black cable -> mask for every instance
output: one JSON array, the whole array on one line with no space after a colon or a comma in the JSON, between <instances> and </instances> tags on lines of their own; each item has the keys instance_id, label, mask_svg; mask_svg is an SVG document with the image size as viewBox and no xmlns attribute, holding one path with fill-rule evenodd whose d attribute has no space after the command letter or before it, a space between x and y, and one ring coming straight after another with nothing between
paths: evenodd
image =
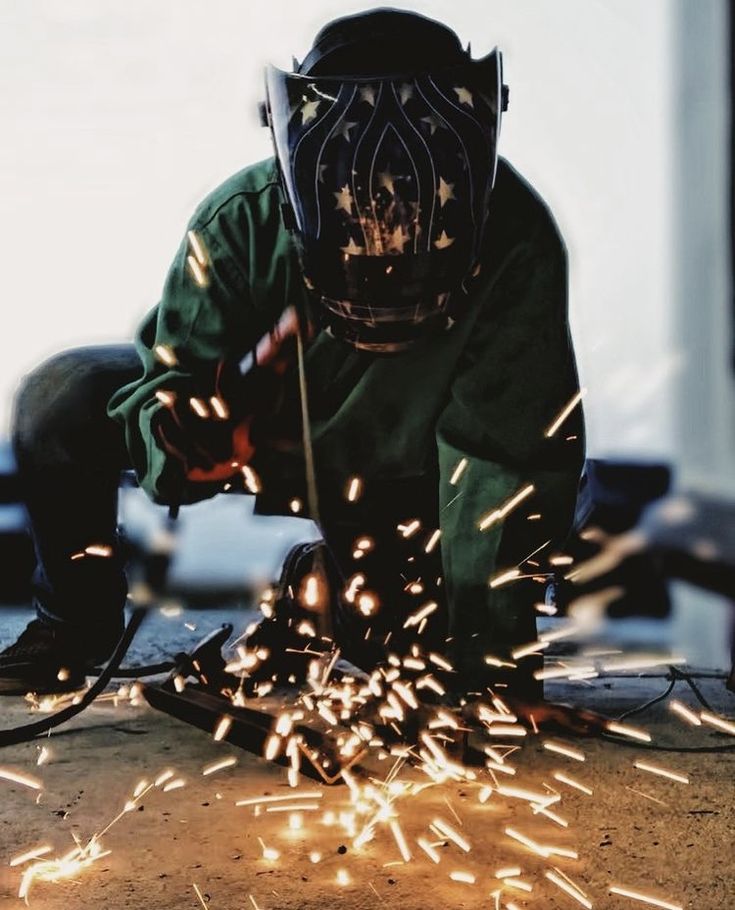
<instances>
[{"instance_id":1,"label":"black cable","mask_svg":"<svg viewBox=\"0 0 735 910\"><path fill-rule=\"evenodd\" d=\"M157 675L169 672L177 665L172 661L165 661L159 663L146 665L118 668L113 674L112 679L138 678ZM90 670L87 675L92 676L100 676L105 669L101 667L95 667Z\"/></svg>"},{"instance_id":2,"label":"black cable","mask_svg":"<svg viewBox=\"0 0 735 910\"><path fill-rule=\"evenodd\" d=\"M696 753L701 754L710 753L714 754L719 753L726 753L735 751L735 743L719 746L704 746L696 747L674 746L659 745L652 743L646 743L636 742L618 737L613 734L603 732L599 734L601 740L618 745L640 750L655 751L674 753Z\"/></svg>"},{"instance_id":3,"label":"black cable","mask_svg":"<svg viewBox=\"0 0 735 910\"><path fill-rule=\"evenodd\" d=\"M625 712L618 716L617 720L622 721L628 718L636 715L664 700L672 691L676 685L677 679L672 678L664 692L642 704Z\"/></svg>"},{"instance_id":4,"label":"black cable","mask_svg":"<svg viewBox=\"0 0 735 910\"><path fill-rule=\"evenodd\" d=\"M79 702L62 709L35 722L0 731L0 747L15 745L28 741L47 732L74 717L88 707L105 688L118 670L131 642L148 612L145 608L140 607L133 610L130 619L119 640L112 655L94 684L84 694Z\"/></svg>"}]
</instances>

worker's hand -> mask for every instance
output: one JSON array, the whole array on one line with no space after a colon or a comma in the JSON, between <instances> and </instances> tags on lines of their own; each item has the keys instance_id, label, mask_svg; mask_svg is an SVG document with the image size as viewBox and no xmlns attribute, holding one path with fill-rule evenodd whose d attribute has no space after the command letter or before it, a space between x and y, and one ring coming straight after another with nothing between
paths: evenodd
<instances>
[{"instance_id":1,"label":"worker's hand","mask_svg":"<svg viewBox=\"0 0 735 910\"><path fill-rule=\"evenodd\" d=\"M215 482L228 480L252 459L255 450L252 437L252 422L273 411L282 387L282 378L295 359L298 322L295 311L291 306L284 313L278 324L257 345L253 362L243 376L236 364L222 361L192 375L190 394L161 391L158 396L165 406L157 413L154 431L164 449L181 463L186 479L193 482Z\"/></svg>"}]
</instances>

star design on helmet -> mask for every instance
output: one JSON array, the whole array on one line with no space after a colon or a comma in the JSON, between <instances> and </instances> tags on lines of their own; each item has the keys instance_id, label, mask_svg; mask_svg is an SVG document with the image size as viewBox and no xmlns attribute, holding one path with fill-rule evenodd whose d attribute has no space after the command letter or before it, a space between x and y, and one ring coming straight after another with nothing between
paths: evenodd
<instances>
[{"instance_id":1,"label":"star design on helmet","mask_svg":"<svg viewBox=\"0 0 735 910\"><path fill-rule=\"evenodd\" d=\"M316 118L318 106L322 102L318 99L310 101L305 101L301 108L302 124L303 125Z\"/></svg>"},{"instance_id":2,"label":"star design on helmet","mask_svg":"<svg viewBox=\"0 0 735 910\"><path fill-rule=\"evenodd\" d=\"M401 105L405 105L408 100L414 97L414 88L413 84L409 83L402 83L399 88L399 94Z\"/></svg>"},{"instance_id":3,"label":"star design on helmet","mask_svg":"<svg viewBox=\"0 0 735 910\"><path fill-rule=\"evenodd\" d=\"M356 126L357 126L357 122L353 122L344 120L336 130L334 135L340 135L344 137L348 142L351 142L350 130Z\"/></svg>"},{"instance_id":4,"label":"star design on helmet","mask_svg":"<svg viewBox=\"0 0 735 910\"><path fill-rule=\"evenodd\" d=\"M345 184L340 191L333 194L337 200L336 210L342 209L351 215L352 211L352 206L353 198L349 186Z\"/></svg>"},{"instance_id":5,"label":"star design on helmet","mask_svg":"<svg viewBox=\"0 0 735 910\"><path fill-rule=\"evenodd\" d=\"M445 230L442 230L441 234L434 242L434 246L438 249L444 249L450 247L454 242L455 238L448 236Z\"/></svg>"},{"instance_id":6,"label":"star design on helmet","mask_svg":"<svg viewBox=\"0 0 735 910\"><path fill-rule=\"evenodd\" d=\"M448 200L456 198L453 191L455 184L446 182L441 176L439 182L438 195L440 199L440 204L442 208Z\"/></svg>"},{"instance_id":7,"label":"star design on helmet","mask_svg":"<svg viewBox=\"0 0 735 910\"><path fill-rule=\"evenodd\" d=\"M357 245L351 236L347 246L341 248L342 252L348 255L360 255L364 254L364 248Z\"/></svg>"},{"instance_id":8,"label":"star design on helmet","mask_svg":"<svg viewBox=\"0 0 735 910\"><path fill-rule=\"evenodd\" d=\"M405 244L411 239L400 224L391 234L388 243L388 249L397 251L399 253L403 253Z\"/></svg>"},{"instance_id":9,"label":"star design on helmet","mask_svg":"<svg viewBox=\"0 0 735 910\"><path fill-rule=\"evenodd\" d=\"M374 107L375 105L375 96L376 94L374 86L368 85L360 88L360 94L361 100L366 102Z\"/></svg>"},{"instance_id":10,"label":"star design on helmet","mask_svg":"<svg viewBox=\"0 0 735 910\"><path fill-rule=\"evenodd\" d=\"M395 195L395 189L394 182L395 178L390 171L388 167L385 172L379 172L378 177L380 187L388 190L391 195Z\"/></svg>"},{"instance_id":11,"label":"star design on helmet","mask_svg":"<svg viewBox=\"0 0 735 910\"><path fill-rule=\"evenodd\" d=\"M474 105L472 93L465 87L453 87L454 92L457 94L458 102L468 106L474 108Z\"/></svg>"},{"instance_id":12,"label":"star design on helmet","mask_svg":"<svg viewBox=\"0 0 735 910\"><path fill-rule=\"evenodd\" d=\"M438 128L444 128L445 124L440 118L433 114L421 118L421 123L426 123L429 127L432 137Z\"/></svg>"}]
</instances>

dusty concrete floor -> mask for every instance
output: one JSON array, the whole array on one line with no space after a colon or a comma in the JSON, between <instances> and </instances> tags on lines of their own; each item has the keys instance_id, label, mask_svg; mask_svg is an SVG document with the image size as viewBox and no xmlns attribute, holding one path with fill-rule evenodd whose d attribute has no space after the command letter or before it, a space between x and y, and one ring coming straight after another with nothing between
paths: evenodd
<instances>
[{"instance_id":1,"label":"dusty concrete floor","mask_svg":"<svg viewBox=\"0 0 735 910\"><path fill-rule=\"evenodd\" d=\"M542 737L529 737L513 761L519 771L511 783L537 790L546 781L559 787L564 800L552 808L569 822L568 830L530 812L525 803L494 794L484 806L478 800L478 787L446 784L399 803L401 823L414 857L403 864L395 841L386 828L361 850L354 850L341 828L323 824L324 811L349 809L348 788L323 788L318 811L304 811L304 830L290 831L286 813L255 814L252 807L235 807L236 799L288 793L285 771L143 706L99 704L50 737L51 761L37 768L38 742L2 750L0 765L41 777L42 793L0 779L0 908L18 907L19 869L7 866L12 856L41 843L53 844L56 856L105 827L130 797L137 782L171 767L187 784L169 793L153 790L102 839L108 854L68 883L36 883L29 903L49 910L98 908L156 910L201 907L192 885L196 882L211 910L314 910L325 907L364 908L394 907L403 910L494 907L495 870L518 864L533 893L506 888L501 906L563 909L581 906L542 875L554 865L583 887L595 909L645 906L609 892L610 885L623 886L693 910L730 910L735 892L735 868L732 846L735 835L735 752L705 755L652 753L598 741L576 741L588 758L583 764L542 749ZM615 715L661 691L662 680L625 680L549 691ZM660 744L720 746L735 740L705 728L691 729L660 704L635 720ZM415 844L437 815L447 820L467 838L473 848L467 855L452 844L438 849L442 860L435 866ZM508 824L541 843L573 848L580 858L541 859L503 834ZM705 682L701 687L716 709L731 717L735 714L735 698L718 682ZM642 757L690 776L690 785L662 779L632 767ZM28 720L27 706L18 698L1 703L3 727ZM594 790L592 797L553 781L551 773L562 769ZM236 756L238 765L204 778L204 765L229 754ZM142 647L146 657L154 656L158 630L152 626ZM475 874L475 885L450 880L452 870ZM260 840L281 854L276 860L264 860ZM340 886L335 879L339 869L347 870L351 883ZM677 686L677 697L694 706L689 692ZM222 618L210 613L199 625L213 626ZM313 850L322 852L316 865L308 857Z\"/></svg>"}]
</instances>

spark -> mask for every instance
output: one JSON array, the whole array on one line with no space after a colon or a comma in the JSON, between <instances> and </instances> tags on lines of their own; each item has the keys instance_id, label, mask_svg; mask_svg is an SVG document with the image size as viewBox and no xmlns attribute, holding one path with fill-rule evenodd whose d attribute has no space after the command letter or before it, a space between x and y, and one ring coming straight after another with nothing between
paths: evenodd
<instances>
[{"instance_id":1,"label":"spark","mask_svg":"<svg viewBox=\"0 0 735 910\"><path fill-rule=\"evenodd\" d=\"M431 534L426 543L424 549L425 553L430 553L433 551L441 536L441 530L437 529Z\"/></svg>"},{"instance_id":2,"label":"spark","mask_svg":"<svg viewBox=\"0 0 735 910\"><path fill-rule=\"evenodd\" d=\"M351 879L348 872L343 867L337 870L335 878L337 883L341 886L345 886L351 884Z\"/></svg>"},{"instance_id":3,"label":"spark","mask_svg":"<svg viewBox=\"0 0 735 910\"><path fill-rule=\"evenodd\" d=\"M510 581L517 579L522 574L518 568L512 568L514 569L505 570L489 579L489 586L494 589Z\"/></svg>"},{"instance_id":4,"label":"spark","mask_svg":"<svg viewBox=\"0 0 735 910\"><path fill-rule=\"evenodd\" d=\"M522 874L522 869L518 865L513 867L507 867L497 870L494 874L496 878L500 879L516 877Z\"/></svg>"},{"instance_id":5,"label":"spark","mask_svg":"<svg viewBox=\"0 0 735 910\"><path fill-rule=\"evenodd\" d=\"M457 870L449 873L450 879L456 882L471 884L476 884L476 876L470 872Z\"/></svg>"},{"instance_id":6,"label":"spark","mask_svg":"<svg viewBox=\"0 0 735 910\"><path fill-rule=\"evenodd\" d=\"M320 862L322 858L322 854L318 851L311 851L309 855L310 862L313 864L316 864Z\"/></svg>"},{"instance_id":7,"label":"spark","mask_svg":"<svg viewBox=\"0 0 735 910\"><path fill-rule=\"evenodd\" d=\"M669 704L669 709L694 726L701 726L702 722L696 713L680 702L673 700Z\"/></svg>"},{"instance_id":8,"label":"spark","mask_svg":"<svg viewBox=\"0 0 735 910\"><path fill-rule=\"evenodd\" d=\"M551 871L547 870L544 874L546 878L574 899L581 905L589 910L592 910L593 905L581 888L572 882L558 870Z\"/></svg>"},{"instance_id":9,"label":"spark","mask_svg":"<svg viewBox=\"0 0 735 910\"><path fill-rule=\"evenodd\" d=\"M237 762L237 757L231 756L209 764L204 767L202 771L202 776L208 776L226 768L234 766Z\"/></svg>"},{"instance_id":10,"label":"spark","mask_svg":"<svg viewBox=\"0 0 735 910\"><path fill-rule=\"evenodd\" d=\"M535 488L533 484L528 484L515 494L500 507L490 512L479 521L479 528L482 532L498 521L503 519L523 501L534 492Z\"/></svg>"},{"instance_id":11,"label":"spark","mask_svg":"<svg viewBox=\"0 0 735 910\"><path fill-rule=\"evenodd\" d=\"M608 889L610 893L625 897L660 908L663 910L683 910L683 906L649 896L629 889L616 886L612 886Z\"/></svg>"},{"instance_id":12,"label":"spark","mask_svg":"<svg viewBox=\"0 0 735 910\"><path fill-rule=\"evenodd\" d=\"M227 420L230 414L229 409L225 401L217 395L210 397L209 401L216 418L220 420Z\"/></svg>"},{"instance_id":13,"label":"spark","mask_svg":"<svg viewBox=\"0 0 735 910\"><path fill-rule=\"evenodd\" d=\"M558 771L553 773L553 778L558 781L572 787L589 796L593 795L593 790L571 777L561 772Z\"/></svg>"},{"instance_id":14,"label":"spark","mask_svg":"<svg viewBox=\"0 0 735 910\"><path fill-rule=\"evenodd\" d=\"M610 721L606 725L607 730L614 733L647 743L651 743L651 736L646 732L634 727L614 721ZM735 727L732 729L735 731Z\"/></svg>"},{"instance_id":15,"label":"spark","mask_svg":"<svg viewBox=\"0 0 735 910\"><path fill-rule=\"evenodd\" d=\"M202 399L193 396L189 398L189 404L192 411L199 417L203 419L208 419L210 416L210 412L206 404Z\"/></svg>"},{"instance_id":16,"label":"spark","mask_svg":"<svg viewBox=\"0 0 735 910\"><path fill-rule=\"evenodd\" d=\"M39 860L26 868L22 876L18 894L19 898L27 901L30 890L35 881L50 882L55 882L65 879L75 878L80 871L105 856L109 855L109 851L104 851L96 834L85 846L77 845L66 854L56 860Z\"/></svg>"},{"instance_id":17,"label":"spark","mask_svg":"<svg viewBox=\"0 0 735 910\"><path fill-rule=\"evenodd\" d=\"M316 607L322 602L322 596L320 578L317 573L310 573L305 578L303 582L302 593L301 598L305 606L312 608Z\"/></svg>"},{"instance_id":18,"label":"spark","mask_svg":"<svg viewBox=\"0 0 735 910\"><path fill-rule=\"evenodd\" d=\"M626 789L644 798L657 803L663 806L667 806L667 803L651 795L644 792L628 786L626 786Z\"/></svg>"},{"instance_id":19,"label":"spark","mask_svg":"<svg viewBox=\"0 0 735 910\"><path fill-rule=\"evenodd\" d=\"M308 801L323 798L323 793L319 790L296 790L286 795L255 797L236 801L235 805L240 807L270 803L299 800Z\"/></svg>"},{"instance_id":20,"label":"spark","mask_svg":"<svg viewBox=\"0 0 735 910\"><path fill-rule=\"evenodd\" d=\"M553 557L549 559L550 565L557 566L571 565L574 561L574 557L567 555L558 555L560 556Z\"/></svg>"},{"instance_id":21,"label":"spark","mask_svg":"<svg viewBox=\"0 0 735 910\"><path fill-rule=\"evenodd\" d=\"M178 778L165 784L163 788L163 792L168 792L182 788L185 786L185 782L182 778Z\"/></svg>"},{"instance_id":22,"label":"spark","mask_svg":"<svg viewBox=\"0 0 735 910\"><path fill-rule=\"evenodd\" d=\"M449 480L449 484L456 486L465 470L468 464L468 458L463 457L456 466Z\"/></svg>"},{"instance_id":23,"label":"spark","mask_svg":"<svg viewBox=\"0 0 735 910\"><path fill-rule=\"evenodd\" d=\"M36 764L40 766L48 762L52 754L50 749L44 745L40 749Z\"/></svg>"},{"instance_id":24,"label":"spark","mask_svg":"<svg viewBox=\"0 0 735 910\"><path fill-rule=\"evenodd\" d=\"M243 465L241 469L246 487L250 493L257 494L261 492L261 486L259 478L253 469L248 465Z\"/></svg>"},{"instance_id":25,"label":"spark","mask_svg":"<svg viewBox=\"0 0 735 910\"><path fill-rule=\"evenodd\" d=\"M429 653L428 657L430 661L446 671L453 671L453 666L445 659L439 655L433 652Z\"/></svg>"},{"instance_id":26,"label":"spark","mask_svg":"<svg viewBox=\"0 0 735 910\"><path fill-rule=\"evenodd\" d=\"M586 761L586 757L584 753L565 744L547 740L543 742L543 747L549 751L556 753L580 762Z\"/></svg>"},{"instance_id":27,"label":"spark","mask_svg":"<svg viewBox=\"0 0 735 910\"><path fill-rule=\"evenodd\" d=\"M187 240L197 262L202 268L206 267L209 259L205 244L198 234L192 230L187 231Z\"/></svg>"},{"instance_id":28,"label":"spark","mask_svg":"<svg viewBox=\"0 0 735 910\"><path fill-rule=\"evenodd\" d=\"M158 787L164 784L174 776L174 771L171 769L166 769L158 775L154 782L154 786Z\"/></svg>"},{"instance_id":29,"label":"spark","mask_svg":"<svg viewBox=\"0 0 735 910\"><path fill-rule=\"evenodd\" d=\"M468 841L457 832L454 828L441 818L435 818L432 823L435 828L440 832L440 835L450 840L466 853L470 852L471 847Z\"/></svg>"},{"instance_id":30,"label":"spark","mask_svg":"<svg viewBox=\"0 0 735 910\"><path fill-rule=\"evenodd\" d=\"M374 613L378 605L378 601L375 595L369 592L362 591L357 594L356 601L358 608L363 615L370 616Z\"/></svg>"},{"instance_id":31,"label":"spark","mask_svg":"<svg viewBox=\"0 0 735 910\"><path fill-rule=\"evenodd\" d=\"M0 767L0 779L4 779L10 782L22 785L35 790L39 790L43 789L43 783L38 779L32 776L6 768Z\"/></svg>"},{"instance_id":32,"label":"spark","mask_svg":"<svg viewBox=\"0 0 735 910\"><path fill-rule=\"evenodd\" d=\"M266 812L271 813L290 812L317 811L320 807L318 803L308 803L298 803L278 805L274 805L266 807Z\"/></svg>"},{"instance_id":33,"label":"spark","mask_svg":"<svg viewBox=\"0 0 735 910\"><path fill-rule=\"evenodd\" d=\"M441 858L440 855L436 849L429 841L422 837L420 837L416 840L419 846L429 857L434 863L438 864Z\"/></svg>"},{"instance_id":34,"label":"spark","mask_svg":"<svg viewBox=\"0 0 735 910\"><path fill-rule=\"evenodd\" d=\"M169 345L159 344L154 347L154 352L157 358L165 365L169 367L176 366L178 362L175 354L173 350Z\"/></svg>"},{"instance_id":35,"label":"spark","mask_svg":"<svg viewBox=\"0 0 735 910\"><path fill-rule=\"evenodd\" d=\"M669 656L647 655L643 654L632 657L625 657L602 664L603 671L608 672L619 672L629 670L633 670L650 669L662 666L670 666L686 664L686 659L682 657Z\"/></svg>"},{"instance_id":36,"label":"spark","mask_svg":"<svg viewBox=\"0 0 735 910\"><path fill-rule=\"evenodd\" d=\"M346 497L349 502L356 502L361 495L363 487L362 481L358 476L353 476L348 482L346 493Z\"/></svg>"},{"instance_id":37,"label":"spark","mask_svg":"<svg viewBox=\"0 0 735 910\"><path fill-rule=\"evenodd\" d=\"M31 860L36 859L52 851L52 845L44 845L29 850L11 859L8 866L13 867L22 865Z\"/></svg>"},{"instance_id":38,"label":"spark","mask_svg":"<svg viewBox=\"0 0 735 910\"><path fill-rule=\"evenodd\" d=\"M389 827L393 835L404 862L408 862L411 860L412 856L401 828L399 824L396 820L391 820L389 823Z\"/></svg>"},{"instance_id":39,"label":"spark","mask_svg":"<svg viewBox=\"0 0 735 910\"><path fill-rule=\"evenodd\" d=\"M537 654L549 647L550 642L544 641L535 641L521 647L511 652L511 657L515 660L521 659L523 657Z\"/></svg>"},{"instance_id":40,"label":"spark","mask_svg":"<svg viewBox=\"0 0 735 910\"><path fill-rule=\"evenodd\" d=\"M228 734L232 725L232 718L226 715L220 718L213 732L213 739L217 742L223 741Z\"/></svg>"},{"instance_id":41,"label":"spark","mask_svg":"<svg viewBox=\"0 0 735 910\"><path fill-rule=\"evenodd\" d=\"M102 544L94 544L86 547L84 551L86 555L96 556L104 558L109 558L112 556L113 550L111 546Z\"/></svg>"},{"instance_id":42,"label":"spark","mask_svg":"<svg viewBox=\"0 0 735 910\"><path fill-rule=\"evenodd\" d=\"M529 893L533 892L533 886L530 884L516 877L505 877L503 881L504 885Z\"/></svg>"},{"instance_id":43,"label":"spark","mask_svg":"<svg viewBox=\"0 0 735 910\"><path fill-rule=\"evenodd\" d=\"M196 256L189 255L186 261L191 275L199 288L206 288L208 285L208 277L205 271L195 257Z\"/></svg>"},{"instance_id":44,"label":"spark","mask_svg":"<svg viewBox=\"0 0 735 910\"><path fill-rule=\"evenodd\" d=\"M573 396L545 432L546 438L551 438L565 421L577 405L581 402L585 395L587 390L586 388L582 388Z\"/></svg>"},{"instance_id":45,"label":"spark","mask_svg":"<svg viewBox=\"0 0 735 910\"><path fill-rule=\"evenodd\" d=\"M171 392L166 390L157 390L155 393L155 398L165 405L169 407L174 406L176 399L175 395Z\"/></svg>"},{"instance_id":46,"label":"spark","mask_svg":"<svg viewBox=\"0 0 735 910\"><path fill-rule=\"evenodd\" d=\"M688 776L668 770L668 769L642 761L636 761L633 766L640 770L664 777L677 782L688 784L689 780Z\"/></svg>"},{"instance_id":47,"label":"spark","mask_svg":"<svg viewBox=\"0 0 735 910\"><path fill-rule=\"evenodd\" d=\"M421 523L418 519L414 519L405 524L398 524L397 529L403 537L407 539L414 535L421 527Z\"/></svg>"},{"instance_id":48,"label":"spark","mask_svg":"<svg viewBox=\"0 0 735 910\"><path fill-rule=\"evenodd\" d=\"M490 736L506 736L523 737L527 736L527 730L519 724L492 724L487 731Z\"/></svg>"},{"instance_id":49,"label":"spark","mask_svg":"<svg viewBox=\"0 0 735 910\"><path fill-rule=\"evenodd\" d=\"M548 858L548 853L546 848L542 847L534 841L521 833L510 827L506 827L503 832L510 838L515 840L525 846L533 852L544 858Z\"/></svg>"},{"instance_id":50,"label":"spark","mask_svg":"<svg viewBox=\"0 0 735 910\"><path fill-rule=\"evenodd\" d=\"M731 735L735 736L735 724L725 719L706 711L703 711L699 713L701 721Z\"/></svg>"},{"instance_id":51,"label":"spark","mask_svg":"<svg viewBox=\"0 0 735 910\"><path fill-rule=\"evenodd\" d=\"M438 604L434 601L429 601L408 617L403 625L404 629L419 625L421 621L429 616L438 609Z\"/></svg>"},{"instance_id":52,"label":"spark","mask_svg":"<svg viewBox=\"0 0 735 910\"><path fill-rule=\"evenodd\" d=\"M262 852L262 858L269 861L276 861L280 856L279 851L274 848L266 846L262 838L258 836L257 839L260 844Z\"/></svg>"},{"instance_id":53,"label":"spark","mask_svg":"<svg viewBox=\"0 0 735 910\"><path fill-rule=\"evenodd\" d=\"M204 910L208 910L207 905L203 896L197 884L192 882L192 886L199 901L204 909Z\"/></svg>"},{"instance_id":54,"label":"spark","mask_svg":"<svg viewBox=\"0 0 735 910\"><path fill-rule=\"evenodd\" d=\"M559 628L539 634L539 641L551 642L561 640L565 638L571 637L585 630L579 622L568 622Z\"/></svg>"},{"instance_id":55,"label":"spark","mask_svg":"<svg viewBox=\"0 0 735 910\"><path fill-rule=\"evenodd\" d=\"M134 789L133 794L133 801L138 800L143 794L149 790L151 786L145 778L138 782L138 783Z\"/></svg>"},{"instance_id":56,"label":"spark","mask_svg":"<svg viewBox=\"0 0 735 910\"><path fill-rule=\"evenodd\" d=\"M303 509L303 504L301 500L297 498L293 498L289 503L289 507L294 514L299 514Z\"/></svg>"},{"instance_id":57,"label":"spark","mask_svg":"<svg viewBox=\"0 0 735 910\"><path fill-rule=\"evenodd\" d=\"M265 759L269 761L274 760L280 751L281 741L281 737L276 734L272 734L267 740L265 745L264 754Z\"/></svg>"}]
</instances>

